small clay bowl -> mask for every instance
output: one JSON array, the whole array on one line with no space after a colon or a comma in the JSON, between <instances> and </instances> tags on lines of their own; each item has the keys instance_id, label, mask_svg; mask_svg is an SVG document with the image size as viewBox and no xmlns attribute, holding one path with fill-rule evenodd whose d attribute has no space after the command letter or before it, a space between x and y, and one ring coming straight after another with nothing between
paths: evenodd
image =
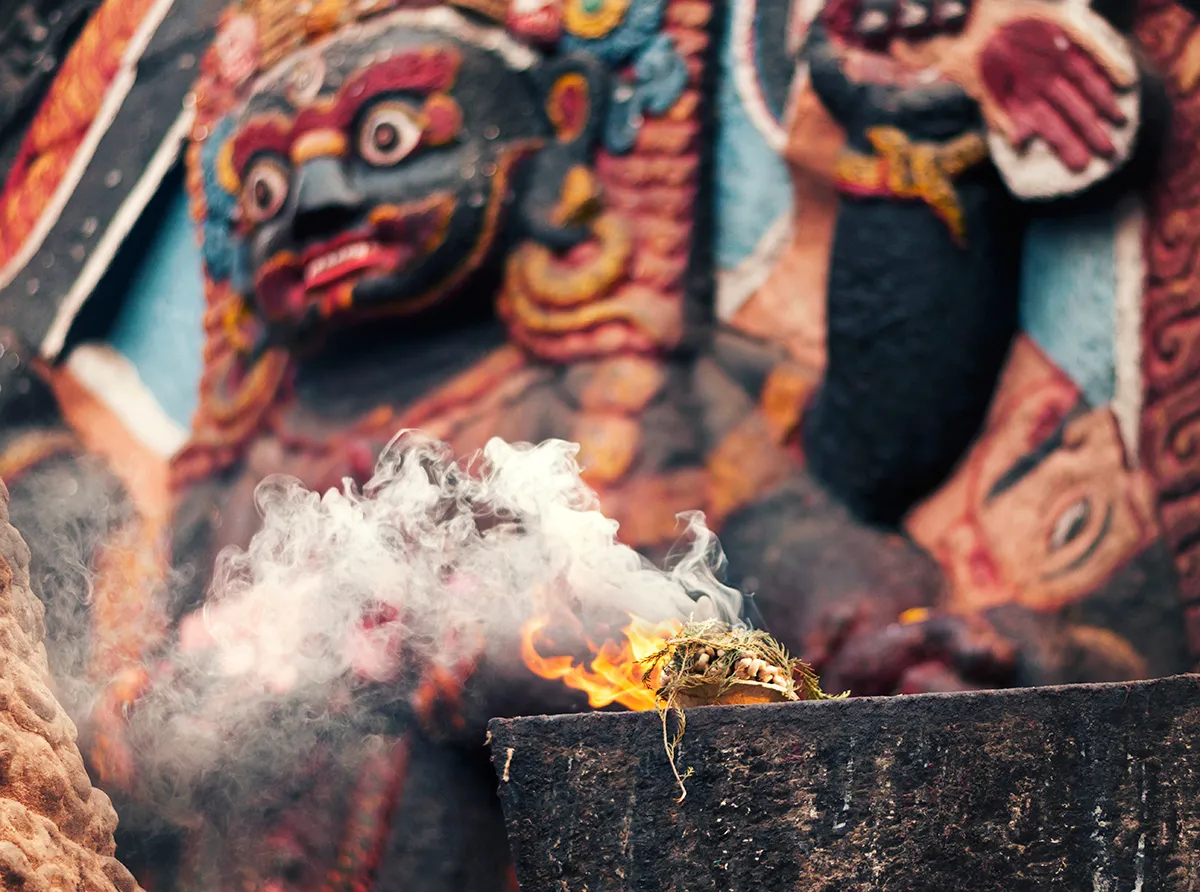
<instances>
[{"instance_id":1,"label":"small clay bowl","mask_svg":"<svg viewBox=\"0 0 1200 892\"><path fill-rule=\"evenodd\" d=\"M679 691L676 696L678 705L684 709L704 706L733 705L748 705L785 702L798 700L796 695L779 686L748 680L738 680L727 687L724 692L717 696L718 685L714 683L695 687Z\"/></svg>"}]
</instances>

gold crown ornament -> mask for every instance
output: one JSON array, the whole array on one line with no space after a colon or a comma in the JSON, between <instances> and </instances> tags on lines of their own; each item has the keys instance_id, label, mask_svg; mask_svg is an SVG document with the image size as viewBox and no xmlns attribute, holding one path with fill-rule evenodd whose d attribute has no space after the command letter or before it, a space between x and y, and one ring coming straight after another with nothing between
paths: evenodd
<instances>
[{"instance_id":1,"label":"gold crown ornament","mask_svg":"<svg viewBox=\"0 0 1200 892\"><path fill-rule=\"evenodd\" d=\"M232 10L250 16L256 24L258 39L259 71L268 70L285 57L303 46L334 33L341 28L401 8L424 8L441 4L428 0L243 0ZM510 0L446 0L445 5L474 13L497 23L504 23Z\"/></svg>"}]
</instances>

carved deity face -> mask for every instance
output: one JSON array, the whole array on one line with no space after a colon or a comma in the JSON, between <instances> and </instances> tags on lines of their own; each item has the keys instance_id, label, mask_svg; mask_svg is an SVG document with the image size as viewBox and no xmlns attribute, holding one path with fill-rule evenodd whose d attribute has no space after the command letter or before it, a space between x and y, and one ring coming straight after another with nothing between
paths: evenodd
<instances>
[{"instance_id":1,"label":"carved deity face","mask_svg":"<svg viewBox=\"0 0 1200 892\"><path fill-rule=\"evenodd\" d=\"M543 144L547 126L526 73L537 61L535 54L494 30L476 26L444 10L398 13L372 25L353 27L288 59L254 85L229 144L228 160L240 183L239 224L245 261L238 285L270 327L287 331L328 317L414 314L451 296L488 259L497 240L517 163Z\"/></svg>"},{"instance_id":2,"label":"carved deity face","mask_svg":"<svg viewBox=\"0 0 1200 892\"><path fill-rule=\"evenodd\" d=\"M1151 488L1143 473L1129 466L1116 422L1109 408L1080 410L1078 391L1028 343L1019 340L1008 376L998 395L994 416L951 483L916 512L909 526L915 538L940 558L950 578L955 605L972 610L1015 600L1037 609L1055 609L1079 600L1100 587L1117 570L1150 545L1157 535Z\"/></svg>"}]
</instances>

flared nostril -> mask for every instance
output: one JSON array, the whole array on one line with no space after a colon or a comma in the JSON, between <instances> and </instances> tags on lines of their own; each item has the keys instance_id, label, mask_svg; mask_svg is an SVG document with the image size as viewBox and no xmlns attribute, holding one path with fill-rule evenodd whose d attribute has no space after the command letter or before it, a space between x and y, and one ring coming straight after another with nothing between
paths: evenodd
<instances>
[{"instance_id":1,"label":"flared nostril","mask_svg":"<svg viewBox=\"0 0 1200 892\"><path fill-rule=\"evenodd\" d=\"M295 238L300 242L338 233L358 217L363 205L363 197L348 181L340 160L333 158L320 158L306 163L298 174L297 200L293 226Z\"/></svg>"}]
</instances>

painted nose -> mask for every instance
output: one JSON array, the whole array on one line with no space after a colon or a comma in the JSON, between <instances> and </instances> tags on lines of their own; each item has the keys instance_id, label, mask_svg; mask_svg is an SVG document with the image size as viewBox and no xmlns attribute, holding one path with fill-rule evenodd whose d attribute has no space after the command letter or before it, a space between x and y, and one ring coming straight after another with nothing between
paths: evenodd
<instances>
[{"instance_id":1,"label":"painted nose","mask_svg":"<svg viewBox=\"0 0 1200 892\"><path fill-rule=\"evenodd\" d=\"M296 214L294 220L295 237L301 242L337 233L352 223L358 215L363 203L363 196L353 188L346 178L341 161L335 158L318 158L307 162L300 170L298 178Z\"/></svg>"}]
</instances>

